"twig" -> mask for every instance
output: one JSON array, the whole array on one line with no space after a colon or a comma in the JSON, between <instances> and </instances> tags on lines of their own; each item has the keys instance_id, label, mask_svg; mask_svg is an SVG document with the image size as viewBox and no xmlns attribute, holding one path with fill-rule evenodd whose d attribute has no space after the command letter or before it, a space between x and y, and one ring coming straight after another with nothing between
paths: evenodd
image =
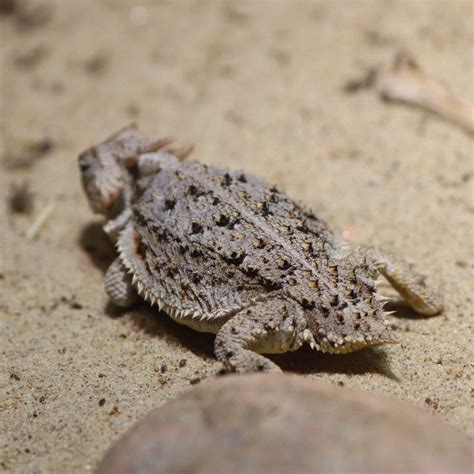
<instances>
[{"instance_id":1,"label":"twig","mask_svg":"<svg viewBox=\"0 0 474 474\"><path fill-rule=\"evenodd\" d=\"M54 203L49 203L42 211L35 220L27 231L26 236L27 240L32 240L39 232L45 223L52 213L54 209L55 205Z\"/></svg>"},{"instance_id":2,"label":"twig","mask_svg":"<svg viewBox=\"0 0 474 474\"><path fill-rule=\"evenodd\" d=\"M403 102L421 107L459 125L474 134L474 109L473 105L454 97L443 85L424 74L414 59L408 53L402 52L397 54L392 65L380 75L377 88L384 99Z\"/></svg>"},{"instance_id":3,"label":"twig","mask_svg":"<svg viewBox=\"0 0 474 474\"><path fill-rule=\"evenodd\" d=\"M360 90L374 88L384 100L397 101L420 107L460 126L470 133L474 133L474 106L470 103L455 97L440 83L430 78L424 73L410 54L404 51L398 53L390 65L380 68L370 68L362 77L350 80L344 86L344 91L348 93L360 92Z\"/></svg>"}]
</instances>

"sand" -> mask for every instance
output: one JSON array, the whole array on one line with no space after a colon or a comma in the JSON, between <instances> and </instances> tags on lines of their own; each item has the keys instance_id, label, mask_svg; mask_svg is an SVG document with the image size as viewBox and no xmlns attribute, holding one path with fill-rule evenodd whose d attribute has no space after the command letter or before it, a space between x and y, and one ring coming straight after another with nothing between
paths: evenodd
<instances>
[{"instance_id":1,"label":"sand","mask_svg":"<svg viewBox=\"0 0 474 474\"><path fill-rule=\"evenodd\" d=\"M401 304L393 318L402 344L341 356L328 356L306 350L273 358L285 369L303 377L383 392L441 416L448 423L472 434L474 430L472 402L473 194L473 137L439 118L408 106L383 103L370 89L352 95L342 91L345 83L371 66L388 62L399 48L411 50L425 71L468 100L473 101L473 2L458 1L327 1L197 1L50 0L28 4L42 10L1 17L1 94L2 212L0 374L0 466L8 472L84 472L92 470L112 441L144 414L200 381L214 377L219 365L212 356L213 337L192 332L142 305L131 311L118 311L108 305L102 286L103 273L114 253L101 230L101 219L90 212L81 188L76 158L80 151L134 120L148 136L175 136L182 144L195 143L195 157L204 162L245 170L275 184L312 207L353 243L370 243L389 248L415 263L444 294L446 311L437 317L423 319ZM33 194L32 213L12 213L8 205L11 186L25 181ZM46 210L45 222L31 239L31 227Z\"/></svg>"}]
</instances>

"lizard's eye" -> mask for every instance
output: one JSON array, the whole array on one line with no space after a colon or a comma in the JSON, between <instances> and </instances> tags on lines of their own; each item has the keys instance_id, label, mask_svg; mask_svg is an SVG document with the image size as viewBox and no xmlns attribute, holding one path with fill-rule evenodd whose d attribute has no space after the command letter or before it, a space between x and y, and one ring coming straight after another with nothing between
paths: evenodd
<instances>
[{"instance_id":1,"label":"lizard's eye","mask_svg":"<svg viewBox=\"0 0 474 474\"><path fill-rule=\"evenodd\" d=\"M96 149L92 148L85 151L79 156L79 161L78 159L80 171L83 173L87 172L93 165L97 160L97 156Z\"/></svg>"},{"instance_id":2,"label":"lizard's eye","mask_svg":"<svg viewBox=\"0 0 474 474\"><path fill-rule=\"evenodd\" d=\"M87 171L89 169L90 165L88 163L84 162L80 162L79 167L80 167L80 171L83 172Z\"/></svg>"},{"instance_id":3,"label":"lizard's eye","mask_svg":"<svg viewBox=\"0 0 474 474\"><path fill-rule=\"evenodd\" d=\"M79 167L81 172L84 173L88 171L92 166L92 162L90 154L86 153L85 153L79 157Z\"/></svg>"}]
</instances>

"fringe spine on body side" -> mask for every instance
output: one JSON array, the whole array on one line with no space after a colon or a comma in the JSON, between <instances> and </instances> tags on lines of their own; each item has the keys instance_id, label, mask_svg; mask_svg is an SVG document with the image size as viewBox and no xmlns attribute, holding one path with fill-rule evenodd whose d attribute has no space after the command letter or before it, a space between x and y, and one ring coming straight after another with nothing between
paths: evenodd
<instances>
[{"instance_id":1,"label":"fringe spine on body side","mask_svg":"<svg viewBox=\"0 0 474 474\"><path fill-rule=\"evenodd\" d=\"M124 228L119 237L116 245L120 260L132 277L132 283L141 298L142 298L153 306L157 306L159 310L163 310L173 318L186 320L193 319L200 321L213 320L236 313L248 306L235 308L230 309L224 313L205 313L190 309L186 310L182 310L166 302L161 296L157 294L153 288L147 288L143 282L147 280L147 276L145 270L135 263L130 251L133 247L133 239L132 234L135 230L129 225Z\"/></svg>"},{"instance_id":2,"label":"fringe spine on body side","mask_svg":"<svg viewBox=\"0 0 474 474\"><path fill-rule=\"evenodd\" d=\"M117 241L117 250L122 263L132 277L132 283L141 298L148 302L151 306L155 306L160 310L162 310L174 318L180 319L191 318L197 318L202 315L197 311L187 310L180 310L164 301L153 289L146 288L142 281L146 281L146 276L145 271L136 264L129 254L133 247L132 234L135 230L129 224L123 230Z\"/></svg>"}]
</instances>

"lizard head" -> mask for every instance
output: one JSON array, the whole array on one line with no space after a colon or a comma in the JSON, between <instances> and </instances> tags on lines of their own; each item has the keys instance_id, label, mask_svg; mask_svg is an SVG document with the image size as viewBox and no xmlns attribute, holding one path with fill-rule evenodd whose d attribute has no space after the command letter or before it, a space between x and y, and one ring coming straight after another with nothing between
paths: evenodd
<instances>
[{"instance_id":1,"label":"lizard head","mask_svg":"<svg viewBox=\"0 0 474 474\"><path fill-rule=\"evenodd\" d=\"M111 219L122 211L127 203L127 198L130 193L132 180L133 178L129 170L132 161L149 142L137 130L135 126L129 126L114 134L98 145L90 148L80 154L78 158L82 181L90 206L93 212L102 214Z\"/></svg>"}]
</instances>

